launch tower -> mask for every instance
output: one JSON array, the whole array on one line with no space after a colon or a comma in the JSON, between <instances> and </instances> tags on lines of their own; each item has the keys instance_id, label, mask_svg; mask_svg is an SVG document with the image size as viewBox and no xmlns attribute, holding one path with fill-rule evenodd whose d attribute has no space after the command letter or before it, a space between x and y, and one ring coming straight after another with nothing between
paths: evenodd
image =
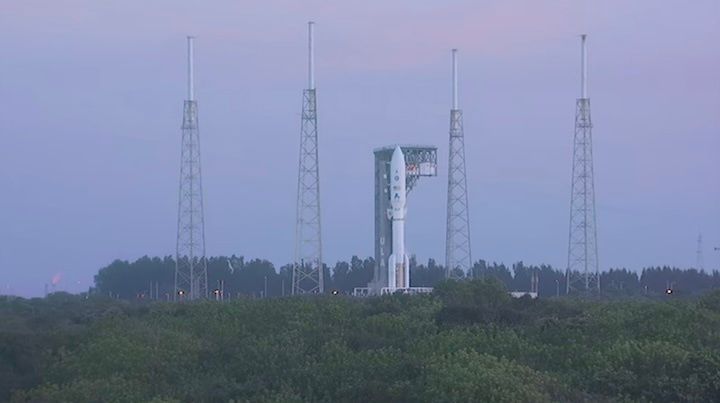
<instances>
[{"instance_id":1,"label":"launch tower","mask_svg":"<svg viewBox=\"0 0 720 403\"><path fill-rule=\"evenodd\" d=\"M301 121L301 136L299 157L296 218L295 251L292 281L292 295L324 292L322 253L318 148L316 93L314 79L314 53L313 22L308 22L308 88L303 91L303 103Z\"/></svg>"},{"instance_id":2,"label":"launch tower","mask_svg":"<svg viewBox=\"0 0 720 403\"><path fill-rule=\"evenodd\" d=\"M587 90L587 58L586 35L581 35L581 96L576 103L576 107L571 190L571 204L568 253L568 263L566 275L566 292L586 294L600 292L600 280L598 256L594 180L592 140L592 127L590 109L590 101Z\"/></svg>"},{"instance_id":3,"label":"launch tower","mask_svg":"<svg viewBox=\"0 0 720 403\"><path fill-rule=\"evenodd\" d=\"M374 181L375 195L374 199L375 243L375 265L372 282L368 286L354 289L356 295L380 294L386 292L395 292L390 287L388 265L389 259L392 253L392 221L387 212L392 209L391 200L391 161L396 145L379 148L374 150ZM408 145L401 145L400 147L405 160L406 172L405 178L406 182L406 191L408 195L421 177L430 177L437 176L437 148L432 146ZM416 292L422 292L426 290L417 288Z\"/></svg>"},{"instance_id":4,"label":"launch tower","mask_svg":"<svg viewBox=\"0 0 720 403\"><path fill-rule=\"evenodd\" d=\"M181 159L176 250L175 289L174 300L191 300L207 298L208 294L207 285L207 263L205 253L205 240L200 145L197 104L194 96L193 57L193 37L187 37L188 65L188 95L184 105L182 132Z\"/></svg>"},{"instance_id":5,"label":"launch tower","mask_svg":"<svg viewBox=\"0 0 720 403\"><path fill-rule=\"evenodd\" d=\"M457 49L452 49L452 107L450 113L449 148L446 230L446 274L449 279L460 279L466 275L471 275L472 262L471 253L469 211L468 202L463 120L463 114L458 105Z\"/></svg>"}]
</instances>

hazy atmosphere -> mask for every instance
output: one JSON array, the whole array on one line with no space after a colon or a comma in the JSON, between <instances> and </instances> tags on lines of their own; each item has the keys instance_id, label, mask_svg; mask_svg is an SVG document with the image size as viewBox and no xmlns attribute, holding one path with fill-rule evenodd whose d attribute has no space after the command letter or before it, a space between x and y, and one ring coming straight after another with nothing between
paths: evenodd
<instances>
[{"instance_id":1,"label":"hazy atmosphere","mask_svg":"<svg viewBox=\"0 0 720 403\"><path fill-rule=\"evenodd\" d=\"M195 65L201 139L207 254L268 258L277 266L292 262L301 102L306 80L307 21L315 20L317 88L324 262L373 255L373 148L399 143L436 145L439 149L439 175L420 182L408 201L407 249L421 260L444 259L448 126L450 103L450 48L459 48L460 104L464 114L473 258L506 262L548 263L561 270L566 265L574 113L580 89L579 33L588 33L600 270L621 266L637 271L648 265L695 266L698 233L703 233L705 269L720 269L720 198L720 51L720 4L717 0L671 1L354 1L211 1L162 0L141 2L3 0L0 4L0 185L4 195L0 212L0 292L36 297L53 276L61 275L59 290L86 291L98 269L114 260L175 254L182 109L186 91L185 36L196 35Z\"/></svg>"}]
</instances>

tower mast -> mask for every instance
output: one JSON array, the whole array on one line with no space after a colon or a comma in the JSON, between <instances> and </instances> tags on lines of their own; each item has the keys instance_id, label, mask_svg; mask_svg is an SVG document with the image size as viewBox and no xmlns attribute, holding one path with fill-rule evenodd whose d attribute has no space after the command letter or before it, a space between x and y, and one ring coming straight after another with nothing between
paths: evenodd
<instances>
[{"instance_id":1,"label":"tower mast","mask_svg":"<svg viewBox=\"0 0 720 403\"><path fill-rule=\"evenodd\" d=\"M704 264L703 241L701 232L698 236L697 242L696 261L696 270L700 271L704 271Z\"/></svg>"},{"instance_id":2,"label":"tower mast","mask_svg":"<svg viewBox=\"0 0 720 403\"><path fill-rule=\"evenodd\" d=\"M295 248L295 255L293 273L292 294L323 293L324 289L322 257L321 224L318 148L316 96L314 70L314 38L313 34L314 22L310 21L308 25L308 88L303 91L303 102L301 122L301 134L298 173Z\"/></svg>"},{"instance_id":3,"label":"tower mast","mask_svg":"<svg viewBox=\"0 0 720 403\"><path fill-rule=\"evenodd\" d=\"M187 40L187 99L184 103L183 121L182 126L181 157L176 248L175 290L174 299L179 300L207 298L207 263L205 253L205 242L203 200L201 166L200 143L198 124L197 102L194 93L194 85L193 46L194 38L189 36Z\"/></svg>"},{"instance_id":4,"label":"tower mast","mask_svg":"<svg viewBox=\"0 0 720 403\"><path fill-rule=\"evenodd\" d=\"M463 115L458 103L457 49L452 49L452 106L450 112L448 182L446 228L446 274L447 278L459 279L471 274L472 265L470 235L469 209L468 202L464 139Z\"/></svg>"},{"instance_id":5,"label":"tower mast","mask_svg":"<svg viewBox=\"0 0 720 403\"><path fill-rule=\"evenodd\" d=\"M600 289L600 283L597 238L592 140L592 127L587 80L587 48L586 43L587 35L583 34L581 38L581 96L576 102L576 107L571 190L571 201L568 255L568 263L566 271L566 292L597 293Z\"/></svg>"}]
</instances>

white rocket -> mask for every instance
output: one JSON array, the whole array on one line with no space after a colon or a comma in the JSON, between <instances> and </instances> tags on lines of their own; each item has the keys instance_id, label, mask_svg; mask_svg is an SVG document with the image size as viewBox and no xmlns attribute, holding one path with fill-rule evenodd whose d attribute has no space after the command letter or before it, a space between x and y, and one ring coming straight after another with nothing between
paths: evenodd
<instances>
[{"instance_id":1,"label":"white rocket","mask_svg":"<svg viewBox=\"0 0 720 403\"><path fill-rule=\"evenodd\" d=\"M410 288L409 271L409 260L405 251L404 229L406 212L406 167L404 155L400 147L396 146L392 156L390 167L390 186L391 208L388 212L388 217L392 222L392 254L389 258L388 265L388 288Z\"/></svg>"}]
</instances>

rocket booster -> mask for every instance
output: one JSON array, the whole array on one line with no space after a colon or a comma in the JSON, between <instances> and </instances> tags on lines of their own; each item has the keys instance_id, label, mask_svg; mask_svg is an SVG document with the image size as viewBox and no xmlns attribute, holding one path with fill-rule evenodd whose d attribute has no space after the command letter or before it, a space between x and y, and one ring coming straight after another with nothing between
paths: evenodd
<instances>
[{"instance_id":1,"label":"rocket booster","mask_svg":"<svg viewBox=\"0 0 720 403\"><path fill-rule=\"evenodd\" d=\"M388 265L388 287L393 288L409 288L410 284L409 277L409 260L405 251L405 246L404 231L406 211L406 169L405 158L400 147L396 146L391 159L390 170L391 177L390 180L390 202L391 208L388 212L388 217L392 223L392 254L389 258Z\"/></svg>"}]
</instances>

